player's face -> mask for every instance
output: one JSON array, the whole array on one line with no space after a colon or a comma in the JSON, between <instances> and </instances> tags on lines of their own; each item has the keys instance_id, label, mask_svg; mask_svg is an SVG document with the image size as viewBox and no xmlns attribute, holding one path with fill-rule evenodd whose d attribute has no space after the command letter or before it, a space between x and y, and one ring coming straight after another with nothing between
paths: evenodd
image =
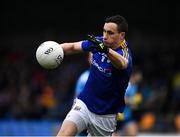
<instances>
[{"instance_id":1,"label":"player's face","mask_svg":"<svg viewBox=\"0 0 180 137\"><path fill-rule=\"evenodd\" d=\"M106 23L104 24L103 33L103 37L104 43L108 46L113 47L111 48L115 47L114 48L118 47L120 43L124 38L124 33L122 32L118 32L117 25L118 24L112 23Z\"/></svg>"}]
</instances>

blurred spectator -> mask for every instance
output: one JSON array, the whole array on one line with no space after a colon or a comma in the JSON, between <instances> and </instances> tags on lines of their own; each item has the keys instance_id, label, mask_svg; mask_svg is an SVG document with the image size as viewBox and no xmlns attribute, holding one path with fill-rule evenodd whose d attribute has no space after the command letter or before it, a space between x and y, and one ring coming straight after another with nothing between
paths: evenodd
<instances>
[{"instance_id":1,"label":"blurred spectator","mask_svg":"<svg viewBox=\"0 0 180 137\"><path fill-rule=\"evenodd\" d=\"M140 126L140 131L147 132L153 131L152 130L154 127L156 119L154 114L151 112L147 112L143 114L141 120L140 121L139 128Z\"/></svg>"},{"instance_id":2,"label":"blurred spectator","mask_svg":"<svg viewBox=\"0 0 180 137\"><path fill-rule=\"evenodd\" d=\"M175 114L174 122L176 130L176 133L177 131L180 135L180 113L176 115Z\"/></svg>"},{"instance_id":3,"label":"blurred spectator","mask_svg":"<svg viewBox=\"0 0 180 137\"><path fill-rule=\"evenodd\" d=\"M179 71L175 73L172 79L172 91L173 89L172 94L172 99L171 110L176 114L180 112L180 108L179 110L180 106L180 71Z\"/></svg>"},{"instance_id":4,"label":"blurred spectator","mask_svg":"<svg viewBox=\"0 0 180 137\"><path fill-rule=\"evenodd\" d=\"M57 105L57 103L53 87L49 85L47 85L43 87L42 92L38 100L39 100L40 105L41 105L45 112L46 113L48 113L45 115L49 116L50 115L49 112L54 109Z\"/></svg>"}]
</instances>

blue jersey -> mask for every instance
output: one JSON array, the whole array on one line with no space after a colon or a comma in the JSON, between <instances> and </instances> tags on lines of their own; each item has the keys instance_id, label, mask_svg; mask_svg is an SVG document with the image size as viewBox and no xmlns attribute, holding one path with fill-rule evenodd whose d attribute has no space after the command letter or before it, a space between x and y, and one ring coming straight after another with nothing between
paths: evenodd
<instances>
[{"instance_id":1,"label":"blue jersey","mask_svg":"<svg viewBox=\"0 0 180 137\"><path fill-rule=\"evenodd\" d=\"M78 96L78 98L84 102L87 106L90 111L96 114L115 114L119 112L123 112L125 106L124 97L125 92L128 85L128 84L132 69L132 59L131 55L130 50L127 46L127 42L124 40L119 48L118 47L115 51L125 57L128 58L129 63L127 69L121 70L116 69L112 64L110 60L108 59L106 54L104 53L97 52L96 50L92 51L93 54L91 63L90 72L87 82L83 90ZM90 42L86 40L82 42L82 50L87 51L91 42ZM96 37L101 41L103 41L103 37Z\"/></svg>"},{"instance_id":2,"label":"blue jersey","mask_svg":"<svg viewBox=\"0 0 180 137\"><path fill-rule=\"evenodd\" d=\"M138 85L136 84L129 83L129 84L125 93L125 95L128 99L132 99L136 94L138 90ZM127 105L126 106L124 112L124 119L127 120L132 118L132 110L131 106Z\"/></svg>"}]
</instances>

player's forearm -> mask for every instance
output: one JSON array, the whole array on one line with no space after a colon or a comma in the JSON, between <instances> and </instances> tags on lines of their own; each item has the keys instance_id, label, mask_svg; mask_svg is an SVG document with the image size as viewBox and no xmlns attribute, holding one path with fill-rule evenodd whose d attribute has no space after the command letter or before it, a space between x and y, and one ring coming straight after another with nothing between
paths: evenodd
<instances>
[{"instance_id":1,"label":"player's forearm","mask_svg":"<svg viewBox=\"0 0 180 137\"><path fill-rule=\"evenodd\" d=\"M81 44L81 42L73 42L71 43L65 43L61 44L61 45L63 49L65 54L69 54L78 52L82 51Z\"/></svg>"},{"instance_id":2,"label":"player's forearm","mask_svg":"<svg viewBox=\"0 0 180 137\"><path fill-rule=\"evenodd\" d=\"M114 51L115 50L109 49L109 53L107 54L109 59L110 59L111 62L114 66L115 67L118 69L126 69L128 65L128 60L121 55Z\"/></svg>"}]
</instances>

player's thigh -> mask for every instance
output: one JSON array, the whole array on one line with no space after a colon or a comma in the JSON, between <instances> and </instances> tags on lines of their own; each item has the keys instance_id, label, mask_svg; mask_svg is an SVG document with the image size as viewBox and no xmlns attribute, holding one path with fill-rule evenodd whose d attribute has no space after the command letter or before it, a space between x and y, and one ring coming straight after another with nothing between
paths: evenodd
<instances>
[{"instance_id":1,"label":"player's thigh","mask_svg":"<svg viewBox=\"0 0 180 137\"><path fill-rule=\"evenodd\" d=\"M76 133L79 133L86 129L87 129L87 128L89 121L87 110L86 106L85 105L82 101L78 100L77 99L69 113L67 115L63 123L67 123L67 121L70 121L74 123L76 127ZM69 130L65 128L64 130ZM74 130L74 128L72 128L73 132ZM73 124L71 125L74 127Z\"/></svg>"},{"instance_id":2,"label":"player's thigh","mask_svg":"<svg viewBox=\"0 0 180 137\"><path fill-rule=\"evenodd\" d=\"M77 134L78 128L77 130L77 125L73 122L72 121L64 120L64 121L59 132L57 136L74 136Z\"/></svg>"}]
</instances>

